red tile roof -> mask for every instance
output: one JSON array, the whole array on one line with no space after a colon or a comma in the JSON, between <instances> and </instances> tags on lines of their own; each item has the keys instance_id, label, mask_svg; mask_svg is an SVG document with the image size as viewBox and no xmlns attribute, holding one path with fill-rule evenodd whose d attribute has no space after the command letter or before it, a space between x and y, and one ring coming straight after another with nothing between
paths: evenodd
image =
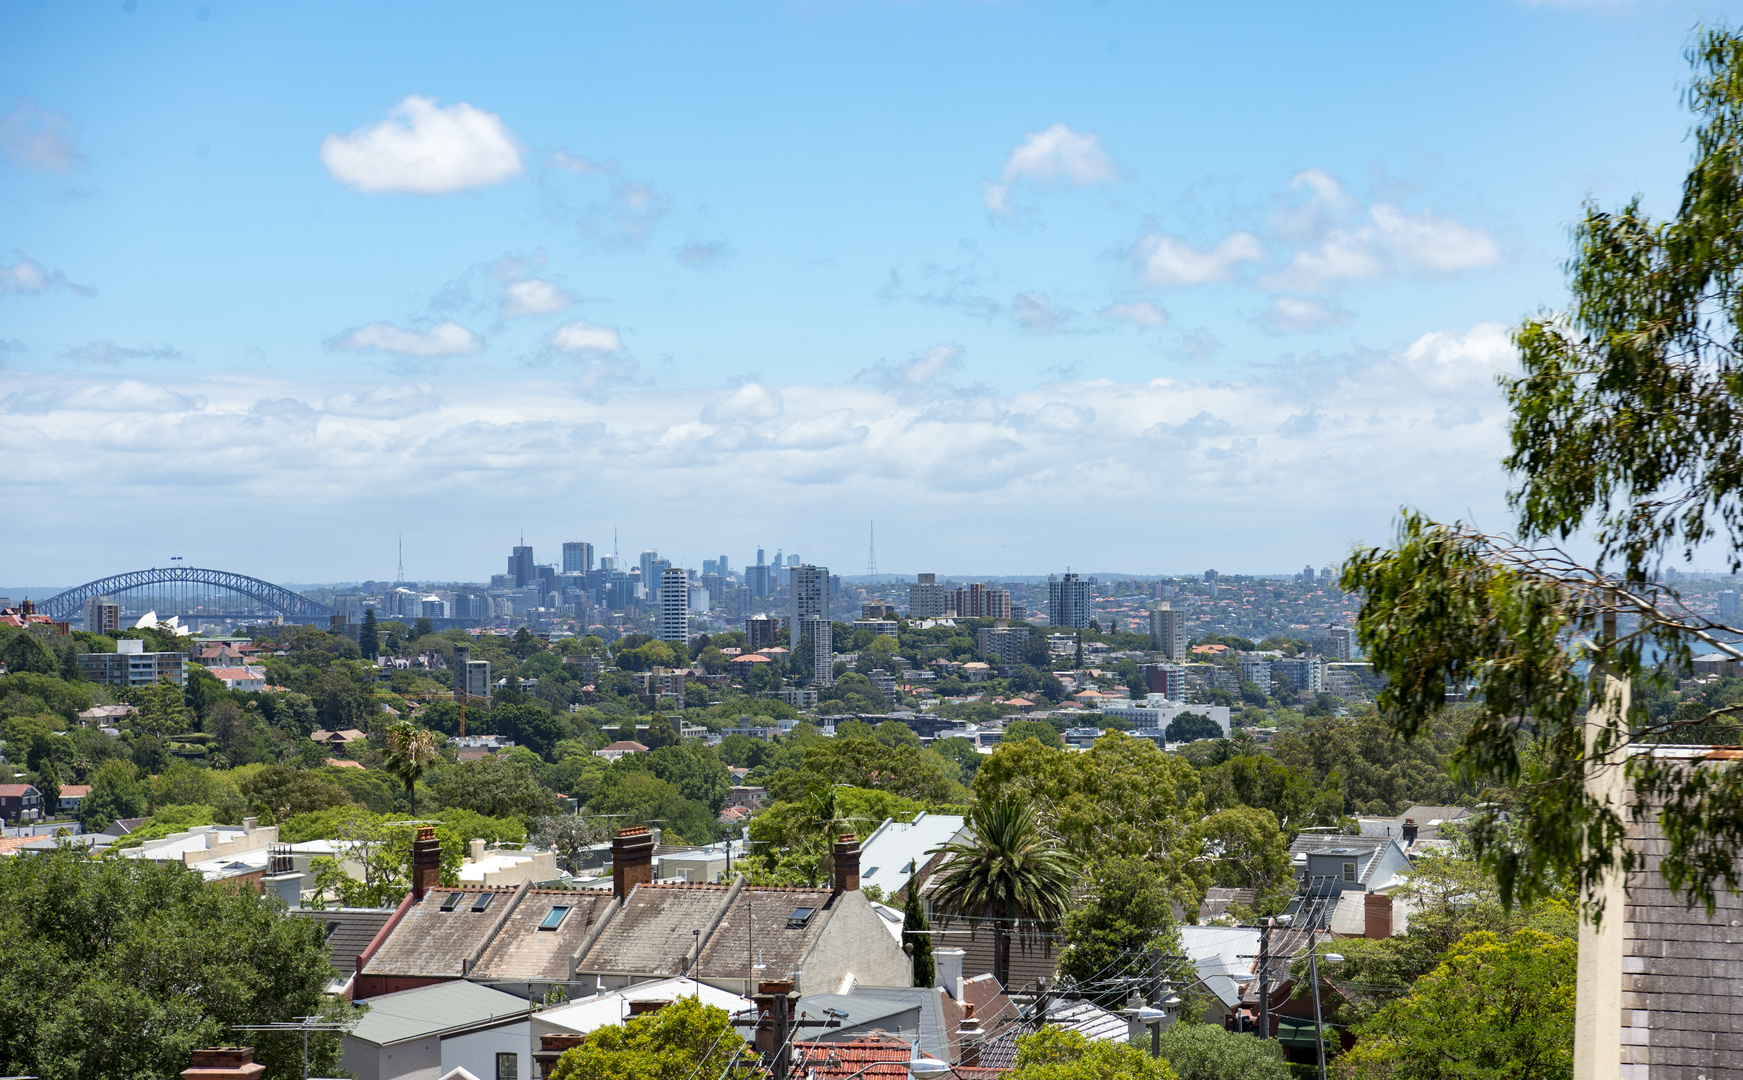
<instances>
[{"instance_id":1,"label":"red tile roof","mask_svg":"<svg viewBox=\"0 0 1743 1080\"><path fill-rule=\"evenodd\" d=\"M907 1080L913 1052L908 1042L886 1036L849 1041L811 1042L795 1042L793 1049L793 1073L818 1080L845 1080L849 1076L899 1078Z\"/></svg>"}]
</instances>

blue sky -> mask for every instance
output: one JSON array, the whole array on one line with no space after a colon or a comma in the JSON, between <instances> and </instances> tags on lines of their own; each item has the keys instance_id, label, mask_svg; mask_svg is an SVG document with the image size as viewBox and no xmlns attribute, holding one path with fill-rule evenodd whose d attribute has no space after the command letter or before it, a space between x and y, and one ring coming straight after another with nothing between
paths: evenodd
<instances>
[{"instance_id":1,"label":"blue sky","mask_svg":"<svg viewBox=\"0 0 1743 1080\"><path fill-rule=\"evenodd\" d=\"M659 550L691 565L722 550L742 563L757 543L860 572L868 519L878 519L880 569L981 573L1293 569L1384 538L1399 505L1504 525L1504 419L1492 379L1512 363L1505 328L1560 299L1568 227L1585 198L1671 209L1689 153L1679 96L1690 29L1730 11L1675 3L1264 4L264 5L117 2L0 7L0 439L8 474L0 550L5 580L68 583L181 555L195 562L299 581L387 576L403 530L409 577L477 579L497 569L520 527L545 557L565 538Z\"/></svg>"}]
</instances>

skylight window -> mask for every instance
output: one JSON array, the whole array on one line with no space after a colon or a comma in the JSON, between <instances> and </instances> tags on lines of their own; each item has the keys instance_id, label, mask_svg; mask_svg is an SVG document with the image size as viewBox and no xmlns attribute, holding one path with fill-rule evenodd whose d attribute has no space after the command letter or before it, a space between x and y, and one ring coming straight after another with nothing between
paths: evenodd
<instances>
[{"instance_id":1,"label":"skylight window","mask_svg":"<svg viewBox=\"0 0 1743 1080\"><path fill-rule=\"evenodd\" d=\"M451 892L446 897L439 910L443 912L450 912L460 905L465 897L465 893L455 892Z\"/></svg>"},{"instance_id":2,"label":"skylight window","mask_svg":"<svg viewBox=\"0 0 1743 1080\"><path fill-rule=\"evenodd\" d=\"M553 906L539 925L538 930L555 930L560 927L570 910L569 906Z\"/></svg>"},{"instance_id":3,"label":"skylight window","mask_svg":"<svg viewBox=\"0 0 1743 1080\"><path fill-rule=\"evenodd\" d=\"M471 906L471 912L482 912L488 908L496 895L494 892L482 892L476 897Z\"/></svg>"},{"instance_id":4,"label":"skylight window","mask_svg":"<svg viewBox=\"0 0 1743 1080\"><path fill-rule=\"evenodd\" d=\"M796 907L789 916L787 928L802 928L806 926L809 920L814 914L816 909L811 907Z\"/></svg>"}]
</instances>

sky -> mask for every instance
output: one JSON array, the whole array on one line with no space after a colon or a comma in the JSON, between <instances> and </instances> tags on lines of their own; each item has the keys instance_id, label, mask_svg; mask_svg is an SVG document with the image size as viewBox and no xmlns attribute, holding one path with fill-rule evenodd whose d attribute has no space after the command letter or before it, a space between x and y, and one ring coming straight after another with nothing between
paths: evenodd
<instances>
[{"instance_id":1,"label":"sky","mask_svg":"<svg viewBox=\"0 0 1743 1080\"><path fill-rule=\"evenodd\" d=\"M1674 2L1162 3L280 4L114 0L0 5L0 582L71 584L171 559L282 581L391 579L402 540L408 580L485 580L523 534L544 562L568 539L633 556L652 547L682 566L780 548L848 575L866 572L872 523L881 573L1271 572L1336 562L1356 544L1385 543L1401 506L1506 528L1506 412L1495 380L1514 369L1509 328L1563 302L1569 228L1587 200L1673 211L1689 156L1685 49L1695 28L1736 11Z\"/></svg>"}]
</instances>

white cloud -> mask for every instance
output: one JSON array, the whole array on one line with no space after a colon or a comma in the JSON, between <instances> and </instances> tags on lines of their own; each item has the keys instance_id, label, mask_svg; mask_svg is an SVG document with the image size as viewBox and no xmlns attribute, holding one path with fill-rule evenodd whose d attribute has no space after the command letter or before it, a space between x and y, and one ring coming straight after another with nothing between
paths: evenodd
<instances>
[{"instance_id":1,"label":"white cloud","mask_svg":"<svg viewBox=\"0 0 1743 1080\"><path fill-rule=\"evenodd\" d=\"M1048 335L1056 332L1077 314L1072 309L1055 307L1047 296L1032 291L1015 296L1011 309L1013 319L1024 332L1037 335Z\"/></svg>"},{"instance_id":2,"label":"white cloud","mask_svg":"<svg viewBox=\"0 0 1743 1080\"><path fill-rule=\"evenodd\" d=\"M965 348L952 344L938 344L927 349L907 361L897 365L884 361L858 372L854 377L856 382L866 382L892 389L930 387L962 369Z\"/></svg>"},{"instance_id":3,"label":"white cloud","mask_svg":"<svg viewBox=\"0 0 1743 1080\"><path fill-rule=\"evenodd\" d=\"M1016 389L945 392L938 381L960 367L960 349L946 344L887 370L900 383L757 383L734 388L614 385L609 397L578 392L600 359L539 379L469 369L444 380L440 396L423 384L300 382L241 368L220 378L191 372L118 380L108 370L0 371L0 449L15 479L11 506L31 500L49 544L16 537L12 554L42 580L80 581L80 564L124 558L129 537L61 542L93 502L151 532L177 528L205 537L213 560L234 560L276 580L325 581L391 574L394 524L439 499L470 511L416 550L419 576L481 581L499 564L488 553L513 542L514 514L542 505L526 522L530 541L551 544L577 504L621 507L640 532L632 544L741 555L776 521L794 535L787 543L835 569L862 561L866 507L901 506L900 520L878 521L879 562L904 572L958 562L966 573L1040 573L1075 566L1169 573L1215 564L1259 571L1339 558L1358 537L1383 542L1399 505L1504 518L1506 409L1493 377L1516 364L1503 326L1486 324L1427 333L1390 352L1304 358L1275 377L1067 379ZM285 528L239 534L224 525L266 504ZM319 543L326 520L360 522L343 551ZM1087 529L1117 506L1119 529ZM407 573L414 568L413 536L407 532ZM1175 536L1159 556L1155 536ZM46 498L73 489L79 500ZM1023 525L988 531L988 521Z\"/></svg>"},{"instance_id":4,"label":"white cloud","mask_svg":"<svg viewBox=\"0 0 1743 1080\"><path fill-rule=\"evenodd\" d=\"M1102 319L1112 322L1120 322L1143 328L1157 328L1166 326L1168 321L1167 312L1160 307L1148 301L1115 302L1097 312Z\"/></svg>"},{"instance_id":5,"label":"white cloud","mask_svg":"<svg viewBox=\"0 0 1743 1080\"><path fill-rule=\"evenodd\" d=\"M499 117L462 102L443 109L435 99L413 95L400 102L382 122L342 135L330 134L321 142L321 158L334 179L357 191L443 194L498 184L520 175L523 167L520 143Z\"/></svg>"},{"instance_id":6,"label":"white cloud","mask_svg":"<svg viewBox=\"0 0 1743 1080\"><path fill-rule=\"evenodd\" d=\"M727 245L722 242L689 243L678 248L674 254L679 263L694 269L703 269L713 265L723 259L728 253Z\"/></svg>"},{"instance_id":7,"label":"white cloud","mask_svg":"<svg viewBox=\"0 0 1743 1080\"><path fill-rule=\"evenodd\" d=\"M36 295L51 291L62 289L87 297L95 295L95 289L68 281L64 273L58 270L47 269L16 249L13 253L13 262L9 265L0 265L0 295Z\"/></svg>"},{"instance_id":8,"label":"white cloud","mask_svg":"<svg viewBox=\"0 0 1743 1080\"><path fill-rule=\"evenodd\" d=\"M384 419L399 419L435 410L440 404L440 397L428 383L414 385L380 386L361 394L342 394L328 398L323 405L324 411L339 416Z\"/></svg>"},{"instance_id":9,"label":"white cloud","mask_svg":"<svg viewBox=\"0 0 1743 1080\"><path fill-rule=\"evenodd\" d=\"M12 110L0 115L0 153L15 167L33 171L66 172L83 163L85 159L74 144L72 126L65 114L44 108L28 98L18 101Z\"/></svg>"},{"instance_id":10,"label":"white cloud","mask_svg":"<svg viewBox=\"0 0 1743 1080\"><path fill-rule=\"evenodd\" d=\"M1254 322L1267 332L1276 335L1296 333L1342 325L1352 318L1354 314L1334 304L1313 298L1278 294L1270 297L1267 308L1255 318Z\"/></svg>"},{"instance_id":11,"label":"white cloud","mask_svg":"<svg viewBox=\"0 0 1743 1080\"><path fill-rule=\"evenodd\" d=\"M623 347L619 332L614 328L596 325L582 320L576 320L559 327L552 336L551 343L558 351L573 354L609 354L621 352Z\"/></svg>"},{"instance_id":12,"label":"white cloud","mask_svg":"<svg viewBox=\"0 0 1743 1080\"><path fill-rule=\"evenodd\" d=\"M377 351L410 358L429 359L472 354L481 350L484 344L472 331L450 320L437 323L428 330L405 329L385 322L374 322L345 332L327 342L326 347L333 351Z\"/></svg>"},{"instance_id":13,"label":"white cloud","mask_svg":"<svg viewBox=\"0 0 1743 1080\"><path fill-rule=\"evenodd\" d=\"M541 279L529 279L510 283L504 288L499 305L500 314L505 318L536 316L553 314L563 311L575 303L575 298L553 282Z\"/></svg>"},{"instance_id":14,"label":"white cloud","mask_svg":"<svg viewBox=\"0 0 1743 1080\"><path fill-rule=\"evenodd\" d=\"M758 424L778 418L784 410L784 399L779 392L754 383L748 383L706 405L699 414L701 420L710 425Z\"/></svg>"},{"instance_id":15,"label":"white cloud","mask_svg":"<svg viewBox=\"0 0 1743 1080\"><path fill-rule=\"evenodd\" d=\"M132 360L182 360L182 353L169 346L122 347L109 340L91 341L60 353L60 359L77 362L113 365Z\"/></svg>"},{"instance_id":16,"label":"white cloud","mask_svg":"<svg viewBox=\"0 0 1743 1080\"><path fill-rule=\"evenodd\" d=\"M1007 216L1014 213L1008 199L1016 181L1026 179L1043 186L1058 184L1079 187L1118 179L1121 172L1103 148L1099 134L1074 131L1062 122L1057 122L1043 131L1029 133L1007 158L998 181L983 181L983 198L988 209L994 213Z\"/></svg>"},{"instance_id":17,"label":"white cloud","mask_svg":"<svg viewBox=\"0 0 1743 1080\"><path fill-rule=\"evenodd\" d=\"M1253 263L1264 259L1264 249L1258 237L1249 232L1236 230L1208 249L1199 249L1179 237L1156 233L1142 237L1130 254L1142 283L1155 288L1189 287L1224 280L1236 274L1243 263Z\"/></svg>"}]
</instances>

